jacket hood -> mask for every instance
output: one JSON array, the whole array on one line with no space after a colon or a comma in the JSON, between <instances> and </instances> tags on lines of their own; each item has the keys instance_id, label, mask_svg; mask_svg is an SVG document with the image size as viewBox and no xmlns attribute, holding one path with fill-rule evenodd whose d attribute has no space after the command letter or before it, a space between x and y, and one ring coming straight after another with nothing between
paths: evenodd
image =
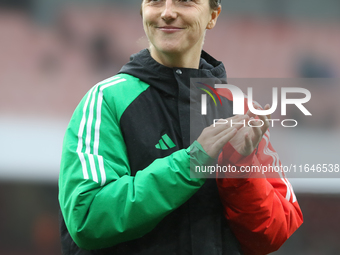
<instances>
[{"instance_id":1,"label":"jacket hood","mask_svg":"<svg viewBox=\"0 0 340 255\"><path fill-rule=\"evenodd\" d=\"M123 66L119 72L128 74L138 78L142 81L168 94L174 94L177 89L177 81L175 75L179 73L188 78L187 86L189 87L190 83L190 78L216 78L220 80L226 80L226 74L224 66L222 62L218 61L204 51L202 49L199 69L187 68L171 68L160 64L152 58L148 49L144 49L138 53L134 54L130 57L130 62Z\"/></svg>"}]
</instances>

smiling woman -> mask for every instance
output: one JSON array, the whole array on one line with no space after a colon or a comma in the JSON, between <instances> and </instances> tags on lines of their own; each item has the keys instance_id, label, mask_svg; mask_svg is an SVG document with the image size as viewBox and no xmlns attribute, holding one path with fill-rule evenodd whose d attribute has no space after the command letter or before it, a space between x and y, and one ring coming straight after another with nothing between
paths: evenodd
<instances>
[{"instance_id":1,"label":"smiling woman","mask_svg":"<svg viewBox=\"0 0 340 255\"><path fill-rule=\"evenodd\" d=\"M123 66L118 74L98 83L88 92L75 110L66 132L63 147L59 181L60 223L63 254L72 255L104 254L125 255L189 255L215 255L266 254L278 249L282 244L302 223L302 215L291 185L281 173L272 173L268 179L264 174L240 174L241 167L267 165L280 166L280 161L269 141L268 116L256 116L248 111L243 115L233 116L232 99L228 93L222 92L219 97L222 106L219 111L211 110L206 118L199 115L196 122L191 123L191 101L195 101L194 110L199 102L191 99L190 78L209 78L220 83L226 83L226 72L223 64L202 50L206 30L214 28L221 10L220 2L210 0L196 0L192 1L164 0L156 1L144 0L141 7L144 29L149 41L149 48L131 56L130 62ZM237 169L237 176L219 175L208 180L205 176L192 176L190 172L191 166L202 167L216 165L216 158L222 169ZM222 114L225 124L234 121L235 125L209 125ZM244 126L240 123L251 120L253 126Z\"/></svg>"},{"instance_id":2,"label":"smiling woman","mask_svg":"<svg viewBox=\"0 0 340 255\"><path fill-rule=\"evenodd\" d=\"M166 66L175 67L198 68L199 64L201 50L203 45L206 29L212 29L215 25L218 17L221 11L221 6L219 5L212 9L208 1L147 1L142 2L142 13L144 29L150 43L150 52L152 57L158 62Z\"/></svg>"}]
</instances>

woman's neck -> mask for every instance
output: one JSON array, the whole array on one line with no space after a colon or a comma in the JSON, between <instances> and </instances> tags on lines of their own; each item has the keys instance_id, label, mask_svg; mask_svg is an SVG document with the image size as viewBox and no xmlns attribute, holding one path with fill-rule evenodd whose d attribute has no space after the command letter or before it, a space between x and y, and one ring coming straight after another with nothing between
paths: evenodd
<instances>
[{"instance_id":1,"label":"woman's neck","mask_svg":"<svg viewBox=\"0 0 340 255\"><path fill-rule=\"evenodd\" d=\"M198 69L199 67L200 57L201 51L197 52L188 52L184 54L182 53L166 53L158 51L152 46L151 46L149 50L152 58L162 65L173 68L173 67L188 68Z\"/></svg>"}]
</instances>

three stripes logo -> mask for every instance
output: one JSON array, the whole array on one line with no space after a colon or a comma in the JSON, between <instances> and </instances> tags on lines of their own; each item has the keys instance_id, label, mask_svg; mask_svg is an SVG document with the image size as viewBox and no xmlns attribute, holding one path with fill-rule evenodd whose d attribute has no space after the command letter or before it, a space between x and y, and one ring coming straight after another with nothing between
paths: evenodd
<instances>
[{"instance_id":1,"label":"three stripes logo","mask_svg":"<svg viewBox=\"0 0 340 255\"><path fill-rule=\"evenodd\" d=\"M176 146L173 142L169 137L167 134L164 134L159 141L159 143L154 146L158 149L165 150L173 148Z\"/></svg>"},{"instance_id":2,"label":"three stripes logo","mask_svg":"<svg viewBox=\"0 0 340 255\"><path fill-rule=\"evenodd\" d=\"M208 94L211 97L214 102L215 106L217 106L217 103L213 95L214 93L222 106L222 102L220 97L216 90L212 87L209 85L205 83L200 82L196 82L206 87L212 91L212 93L208 90L205 88L199 88L203 91L206 92L207 94L203 94L201 96L201 114L203 115L207 115L207 95Z\"/></svg>"}]
</instances>

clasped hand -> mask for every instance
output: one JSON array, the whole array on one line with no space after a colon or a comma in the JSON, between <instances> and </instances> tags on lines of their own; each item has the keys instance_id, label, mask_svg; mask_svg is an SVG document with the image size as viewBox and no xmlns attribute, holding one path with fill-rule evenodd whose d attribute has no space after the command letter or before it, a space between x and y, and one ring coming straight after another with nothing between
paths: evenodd
<instances>
[{"instance_id":1,"label":"clasped hand","mask_svg":"<svg viewBox=\"0 0 340 255\"><path fill-rule=\"evenodd\" d=\"M197 140L209 156L215 159L225 144L229 142L237 152L244 156L250 155L258 145L269 126L269 122L270 116L260 115L255 115L249 111L244 115L238 115L226 119L222 119L215 123L204 129ZM264 109L267 110L271 106L266 105ZM253 106L257 109L262 109L258 106Z\"/></svg>"}]
</instances>

